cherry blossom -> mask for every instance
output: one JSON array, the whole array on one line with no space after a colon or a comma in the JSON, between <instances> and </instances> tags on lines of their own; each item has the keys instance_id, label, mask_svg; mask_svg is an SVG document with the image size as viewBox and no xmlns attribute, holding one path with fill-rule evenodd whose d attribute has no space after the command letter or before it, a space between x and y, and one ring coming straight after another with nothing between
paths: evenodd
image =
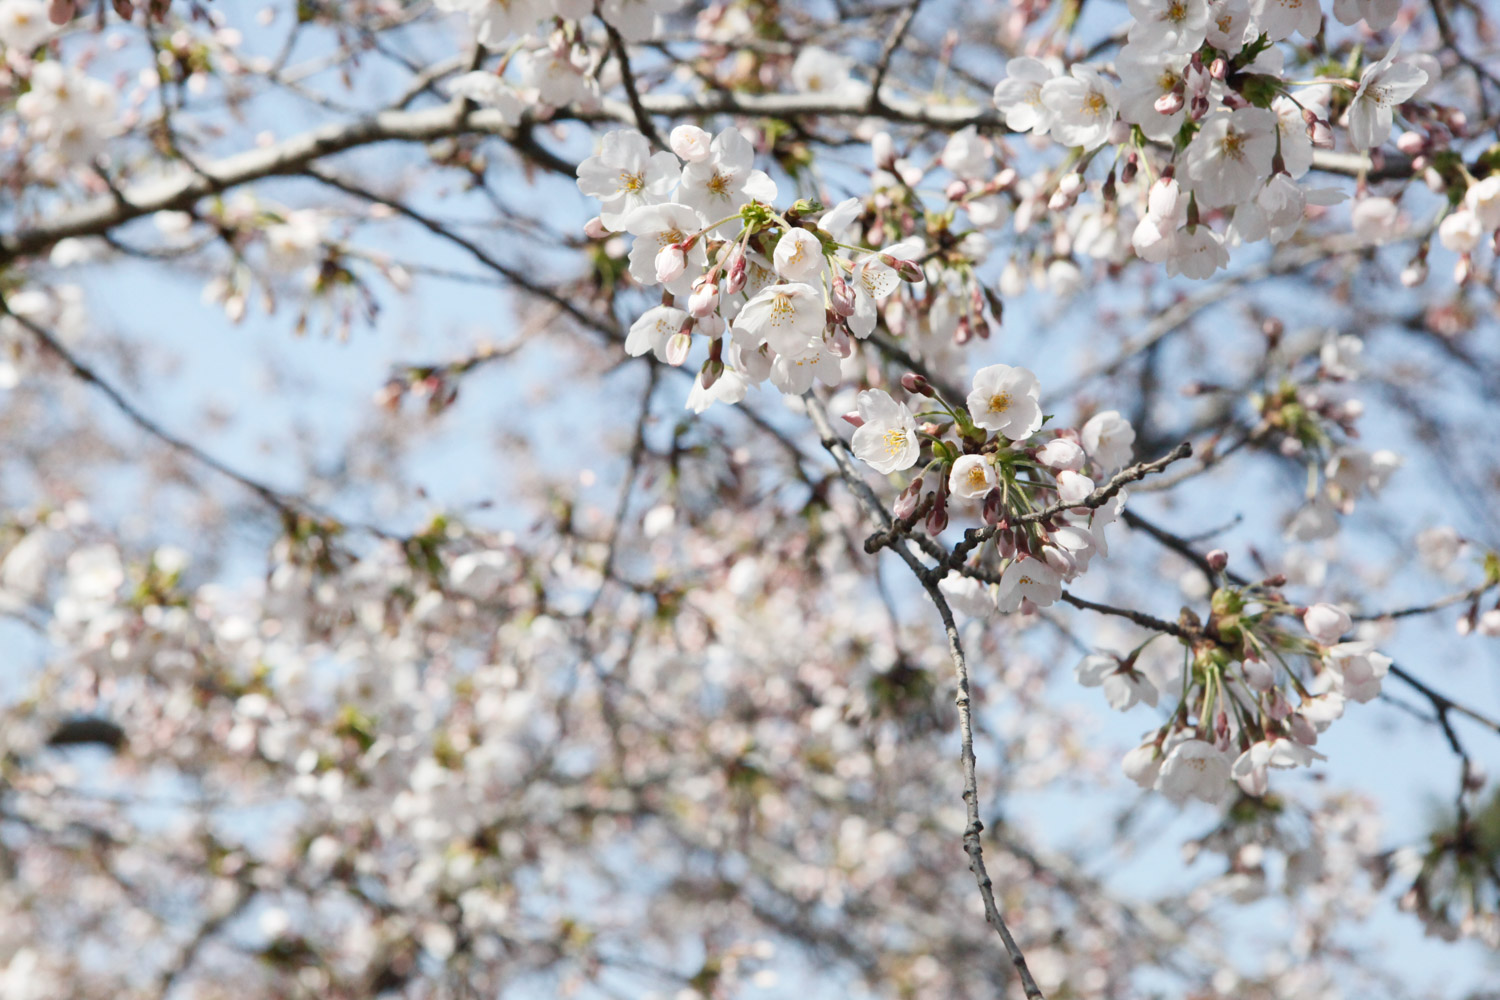
<instances>
[{"instance_id":1,"label":"cherry blossom","mask_svg":"<svg viewBox=\"0 0 1500 1000\"><path fill-rule=\"evenodd\" d=\"M1001 433L1012 440L1024 440L1036 432L1042 424L1042 414L1039 401L1040 385L1035 376L1029 369L999 364L982 368L975 373L966 405L976 426Z\"/></svg>"}]
</instances>

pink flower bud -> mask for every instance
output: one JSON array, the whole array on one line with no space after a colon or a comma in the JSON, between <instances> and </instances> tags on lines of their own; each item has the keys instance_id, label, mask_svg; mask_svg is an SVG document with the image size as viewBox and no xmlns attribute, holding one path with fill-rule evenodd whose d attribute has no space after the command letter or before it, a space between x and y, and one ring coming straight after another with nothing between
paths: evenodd
<instances>
[{"instance_id":1,"label":"pink flower bud","mask_svg":"<svg viewBox=\"0 0 1500 1000\"><path fill-rule=\"evenodd\" d=\"M681 246L677 244L670 244L660 250L655 259L656 276L659 283L665 284L673 281L686 272L686 258Z\"/></svg>"},{"instance_id":2,"label":"pink flower bud","mask_svg":"<svg viewBox=\"0 0 1500 1000\"><path fill-rule=\"evenodd\" d=\"M844 414L842 418L844 420L852 426L857 428L863 426L865 420L855 410Z\"/></svg>"},{"instance_id":3,"label":"pink flower bud","mask_svg":"<svg viewBox=\"0 0 1500 1000\"><path fill-rule=\"evenodd\" d=\"M1409 156L1415 156L1423 152L1426 146L1426 138L1419 133L1411 131L1405 131L1396 140L1397 148L1403 153Z\"/></svg>"},{"instance_id":4,"label":"pink flower bud","mask_svg":"<svg viewBox=\"0 0 1500 1000\"><path fill-rule=\"evenodd\" d=\"M933 396L933 391L928 380L922 375L908 371L901 378L901 383L904 389L910 393L923 396Z\"/></svg>"},{"instance_id":5,"label":"pink flower bud","mask_svg":"<svg viewBox=\"0 0 1500 1000\"><path fill-rule=\"evenodd\" d=\"M840 317L847 317L853 314L855 310L855 303L853 295L847 283L842 276L834 275L832 282L832 287L830 296L833 312Z\"/></svg>"},{"instance_id":6,"label":"pink flower bud","mask_svg":"<svg viewBox=\"0 0 1500 1000\"><path fill-rule=\"evenodd\" d=\"M960 202L968 193L969 189L967 184L961 180L954 180L947 187L945 191L945 196L949 202Z\"/></svg>"},{"instance_id":7,"label":"pink flower bud","mask_svg":"<svg viewBox=\"0 0 1500 1000\"><path fill-rule=\"evenodd\" d=\"M1227 61L1222 57L1218 57L1213 60L1209 67L1209 75L1216 81L1224 81L1227 76Z\"/></svg>"},{"instance_id":8,"label":"pink flower bud","mask_svg":"<svg viewBox=\"0 0 1500 1000\"><path fill-rule=\"evenodd\" d=\"M695 285L688 303L688 312L692 315L698 317L706 316L714 312L717 307L719 298L718 284L701 279Z\"/></svg>"},{"instance_id":9,"label":"pink flower bud","mask_svg":"<svg viewBox=\"0 0 1500 1000\"><path fill-rule=\"evenodd\" d=\"M732 252L728 263L724 288L725 293L731 295L737 294L744 289L747 282L747 262L742 246L736 246Z\"/></svg>"},{"instance_id":10,"label":"pink flower bud","mask_svg":"<svg viewBox=\"0 0 1500 1000\"><path fill-rule=\"evenodd\" d=\"M893 506L893 512L897 518L903 519L910 517L918 505L924 480L919 475L898 497Z\"/></svg>"},{"instance_id":11,"label":"pink flower bud","mask_svg":"<svg viewBox=\"0 0 1500 1000\"><path fill-rule=\"evenodd\" d=\"M692 342L692 334L685 329L675 334L668 340L665 350L666 363L675 366L679 366L685 362L690 351Z\"/></svg>"},{"instance_id":12,"label":"pink flower bud","mask_svg":"<svg viewBox=\"0 0 1500 1000\"><path fill-rule=\"evenodd\" d=\"M919 282L926 279L920 266L914 261L895 258L887 254L880 254L879 258L882 263L896 270L899 276L904 280L914 282Z\"/></svg>"},{"instance_id":13,"label":"pink flower bud","mask_svg":"<svg viewBox=\"0 0 1500 1000\"><path fill-rule=\"evenodd\" d=\"M1211 569L1217 572L1221 572L1226 568L1229 558L1227 552L1222 549L1216 549L1211 551L1206 555L1205 560Z\"/></svg>"},{"instance_id":14,"label":"pink flower bud","mask_svg":"<svg viewBox=\"0 0 1500 1000\"><path fill-rule=\"evenodd\" d=\"M584 233L589 239L598 240L607 238L610 234L610 230L604 226L600 217L596 216L588 221L584 227Z\"/></svg>"},{"instance_id":15,"label":"pink flower bud","mask_svg":"<svg viewBox=\"0 0 1500 1000\"><path fill-rule=\"evenodd\" d=\"M711 136L704 130L696 126L684 124L673 128L669 138L669 144L673 152L683 160L691 163L705 161L711 154Z\"/></svg>"},{"instance_id":16,"label":"pink flower bud","mask_svg":"<svg viewBox=\"0 0 1500 1000\"><path fill-rule=\"evenodd\" d=\"M1155 110L1162 115L1172 115L1182 110L1186 103L1184 95L1176 89L1160 96L1154 103Z\"/></svg>"},{"instance_id":17,"label":"pink flower bud","mask_svg":"<svg viewBox=\"0 0 1500 1000\"><path fill-rule=\"evenodd\" d=\"M50 0L48 11L48 17L53 24L64 25L71 21L75 13L75 0Z\"/></svg>"}]
</instances>

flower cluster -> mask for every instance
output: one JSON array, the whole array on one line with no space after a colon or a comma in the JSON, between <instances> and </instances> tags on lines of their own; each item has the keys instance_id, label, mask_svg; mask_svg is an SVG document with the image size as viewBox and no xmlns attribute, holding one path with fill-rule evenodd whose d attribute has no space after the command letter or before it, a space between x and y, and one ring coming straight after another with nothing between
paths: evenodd
<instances>
[{"instance_id":1,"label":"flower cluster","mask_svg":"<svg viewBox=\"0 0 1500 1000\"><path fill-rule=\"evenodd\" d=\"M1271 578L1252 585L1220 587L1212 596L1210 618L1202 624L1186 610L1176 632L1185 651L1179 677L1141 669L1138 662L1145 647L1162 636L1158 632L1124 656L1100 652L1086 657L1074 671L1083 685L1102 687L1111 707L1124 711L1141 702L1156 707L1161 693L1178 698L1170 719L1123 759L1124 773L1144 788L1153 788L1178 804L1194 798L1218 805L1237 786L1244 794L1258 797L1268 793L1270 770L1308 766L1324 757L1315 748L1320 734L1344 714L1346 702L1366 703L1378 696L1392 662L1365 639L1344 640L1354 627L1349 613L1326 602L1303 608L1288 604L1278 589L1285 579ZM1299 617L1302 628L1286 627L1282 619ZM1217 553L1209 557L1222 571L1225 557Z\"/></svg>"},{"instance_id":2,"label":"flower cluster","mask_svg":"<svg viewBox=\"0 0 1500 1000\"><path fill-rule=\"evenodd\" d=\"M596 236L621 231L633 236L628 271L640 286L662 288L661 304L645 311L631 326L624 348L632 357L651 352L661 361L680 366L687 358L696 335L708 341L708 352L687 405L701 411L714 401L739 402L750 386L768 380L784 394L802 394L818 379L827 385L839 384L842 359L851 356L851 337L867 338L876 327L877 305L904 279L922 281L920 242L901 241L874 252L839 240L863 209L856 198L828 210L804 200L782 213L771 207L777 196L776 182L754 166L754 146L736 127L714 135L685 124L671 132L672 152L652 151L646 137L631 129L608 132L598 152L578 167L578 187L600 201L600 214L591 227Z\"/></svg>"},{"instance_id":3,"label":"flower cluster","mask_svg":"<svg viewBox=\"0 0 1500 1000\"><path fill-rule=\"evenodd\" d=\"M926 533L936 538L948 525L951 500L973 503L989 533L969 565L940 584L947 597L963 612L981 617L995 611L1031 613L1060 599L1063 585L1085 573L1094 555L1109 555L1105 528L1119 517L1125 494L1095 498L1097 484L1130 461L1135 430L1114 410L1093 415L1080 429L1059 429L1044 441L1034 441L1044 422L1038 379L1029 369L999 364L977 370L964 406L951 405L922 377L909 375L902 381L912 396L930 400L932 408L917 413L879 388L858 395L858 411L844 418L857 427L850 443L855 456L885 475L910 469L926 456L922 469L899 495L894 512L905 520L923 514ZM923 494L930 476L936 488Z\"/></svg>"}]
</instances>

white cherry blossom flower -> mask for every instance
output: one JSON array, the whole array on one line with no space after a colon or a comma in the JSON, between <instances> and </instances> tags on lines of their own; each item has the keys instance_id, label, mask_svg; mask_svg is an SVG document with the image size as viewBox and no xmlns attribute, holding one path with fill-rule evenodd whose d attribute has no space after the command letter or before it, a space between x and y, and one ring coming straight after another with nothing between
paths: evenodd
<instances>
[{"instance_id":1,"label":"white cherry blossom flower","mask_svg":"<svg viewBox=\"0 0 1500 1000\"><path fill-rule=\"evenodd\" d=\"M773 202L777 194L776 185L765 172L753 167L754 149L749 140L737 128L729 127L720 132L712 141L708 158L687 164L683 171L678 200L697 209L711 222L736 214L742 205L752 200L767 203Z\"/></svg>"},{"instance_id":2,"label":"white cherry blossom flower","mask_svg":"<svg viewBox=\"0 0 1500 1000\"><path fill-rule=\"evenodd\" d=\"M56 30L49 20L47 12L47 5L39 0L0 0L0 44L12 52L30 53Z\"/></svg>"},{"instance_id":3,"label":"white cherry blossom flower","mask_svg":"<svg viewBox=\"0 0 1500 1000\"><path fill-rule=\"evenodd\" d=\"M1352 25L1363 19L1371 31L1383 31L1394 23L1402 5L1402 0L1334 0L1333 13L1341 24Z\"/></svg>"},{"instance_id":4,"label":"white cherry blossom flower","mask_svg":"<svg viewBox=\"0 0 1500 1000\"><path fill-rule=\"evenodd\" d=\"M1077 472L1069 471L1062 471L1057 474L1056 481L1059 501L1071 505L1077 505L1082 503L1093 493L1095 486L1093 480Z\"/></svg>"},{"instance_id":5,"label":"white cherry blossom flower","mask_svg":"<svg viewBox=\"0 0 1500 1000\"><path fill-rule=\"evenodd\" d=\"M805 94L817 94L833 99L856 99L868 94L868 86L853 77L854 60L846 56L831 52L818 46L805 46L798 54L791 69L791 81L796 90Z\"/></svg>"},{"instance_id":6,"label":"white cherry blossom flower","mask_svg":"<svg viewBox=\"0 0 1500 1000\"><path fill-rule=\"evenodd\" d=\"M789 395L800 395L809 390L815 378L827 385L837 385L841 375L840 357L829 349L821 338L814 338L798 349L779 352L772 363L769 377L773 385L783 393Z\"/></svg>"},{"instance_id":7,"label":"white cherry blossom flower","mask_svg":"<svg viewBox=\"0 0 1500 1000\"><path fill-rule=\"evenodd\" d=\"M1352 628L1352 619L1345 611L1333 605L1325 603L1318 603L1309 607L1303 616L1303 623L1311 637L1321 645L1329 646L1337 644L1344 634Z\"/></svg>"},{"instance_id":8,"label":"white cherry blossom flower","mask_svg":"<svg viewBox=\"0 0 1500 1000\"><path fill-rule=\"evenodd\" d=\"M545 47L521 50L512 59L522 86L535 92L539 102L554 108L574 104L588 107L596 102L598 95L598 83L589 71L586 51L580 47Z\"/></svg>"},{"instance_id":9,"label":"white cherry blossom flower","mask_svg":"<svg viewBox=\"0 0 1500 1000\"><path fill-rule=\"evenodd\" d=\"M765 342L778 354L802 355L815 338L820 339L826 320L822 292L806 283L784 283L770 286L751 299L741 310L735 322L736 327L743 332L755 346Z\"/></svg>"},{"instance_id":10,"label":"white cherry blossom flower","mask_svg":"<svg viewBox=\"0 0 1500 1000\"><path fill-rule=\"evenodd\" d=\"M909 408L882 390L872 389L860 392L857 397L857 411L863 422L855 431L851 439L851 449L856 456L878 472L886 475L909 468L918 460L920 446L915 419Z\"/></svg>"},{"instance_id":11,"label":"white cherry blossom flower","mask_svg":"<svg viewBox=\"0 0 1500 1000\"><path fill-rule=\"evenodd\" d=\"M996 106L1004 115L1007 127L1015 131L1044 135L1049 131L1055 114L1044 103L1042 96L1043 85L1055 77L1052 69L1041 60L1028 57L1015 57L1006 63L1006 78L996 85L993 98Z\"/></svg>"},{"instance_id":12,"label":"white cherry blossom flower","mask_svg":"<svg viewBox=\"0 0 1500 1000\"><path fill-rule=\"evenodd\" d=\"M971 577L951 573L939 582L939 589L953 609L972 617L983 618L993 615L997 609L993 587Z\"/></svg>"},{"instance_id":13,"label":"white cherry blossom flower","mask_svg":"<svg viewBox=\"0 0 1500 1000\"><path fill-rule=\"evenodd\" d=\"M1185 171L1199 203L1205 207L1216 207L1236 204L1250 199L1270 174L1272 159L1276 151L1277 117L1268 110L1250 107L1216 114L1207 118L1184 153Z\"/></svg>"},{"instance_id":14,"label":"white cherry blossom flower","mask_svg":"<svg viewBox=\"0 0 1500 1000\"><path fill-rule=\"evenodd\" d=\"M1380 693L1381 683L1388 672L1392 662L1390 658L1375 651L1371 641L1353 641L1335 645L1325 651L1325 662L1335 677L1336 690L1347 699L1362 703L1370 702Z\"/></svg>"},{"instance_id":15,"label":"white cherry blossom flower","mask_svg":"<svg viewBox=\"0 0 1500 1000\"><path fill-rule=\"evenodd\" d=\"M1001 433L1011 440L1025 440L1041 427L1043 416L1039 402L1040 385L1033 372L1025 368L998 364L981 368L974 376L971 391L966 400L968 411L977 427Z\"/></svg>"},{"instance_id":16,"label":"white cherry blossom flower","mask_svg":"<svg viewBox=\"0 0 1500 1000\"><path fill-rule=\"evenodd\" d=\"M1402 231L1399 219L1399 208L1394 200L1383 197L1369 197L1356 202L1351 210L1351 222L1355 235L1365 244L1380 244L1399 238Z\"/></svg>"},{"instance_id":17,"label":"white cherry blossom flower","mask_svg":"<svg viewBox=\"0 0 1500 1000\"><path fill-rule=\"evenodd\" d=\"M1086 422L1080 432L1081 446L1102 471L1111 472L1124 466L1131 460L1136 434L1130 422L1121 416L1118 411L1108 410L1096 414Z\"/></svg>"},{"instance_id":18,"label":"white cherry blossom flower","mask_svg":"<svg viewBox=\"0 0 1500 1000\"><path fill-rule=\"evenodd\" d=\"M808 230L794 227L780 236L773 254L773 262L777 273L787 280L795 282L809 282L819 277L824 271L826 263L821 242Z\"/></svg>"},{"instance_id":19,"label":"white cherry blossom flower","mask_svg":"<svg viewBox=\"0 0 1500 1000\"><path fill-rule=\"evenodd\" d=\"M653 352L658 360L665 362L667 342L679 332L689 317L685 310L667 306L656 306L643 313L632 325L628 332L624 346L627 354L634 357Z\"/></svg>"},{"instance_id":20,"label":"white cherry blossom flower","mask_svg":"<svg viewBox=\"0 0 1500 1000\"><path fill-rule=\"evenodd\" d=\"M474 71L454 78L449 84L449 92L452 96L468 99L481 106L497 110L503 123L513 127L521 121L525 105L519 93L509 82L494 72Z\"/></svg>"},{"instance_id":21,"label":"white cherry blossom flower","mask_svg":"<svg viewBox=\"0 0 1500 1000\"><path fill-rule=\"evenodd\" d=\"M1147 210L1142 216L1132 235L1132 247L1143 260L1152 263L1162 263L1173 255L1178 232L1185 215L1185 203L1182 199L1180 186L1175 178L1161 178L1154 182L1148 190Z\"/></svg>"},{"instance_id":22,"label":"white cherry blossom flower","mask_svg":"<svg viewBox=\"0 0 1500 1000\"><path fill-rule=\"evenodd\" d=\"M679 164L672 154L664 151L653 153L647 138L633 130L614 130L604 135L598 154L583 161L579 166L577 185L583 194L599 199L601 203L600 218L604 226L613 231L621 231L630 212L643 205L660 203L666 200L678 178Z\"/></svg>"},{"instance_id":23,"label":"white cherry blossom flower","mask_svg":"<svg viewBox=\"0 0 1500 1000\"><path fill-rule=\"evenodd\" d=\"M884 257L899 261L913 260L922 256L925 247L920 239L912 238L886 247L877 253L864 255L851 268L849 286L854 296L854 311L848 318L849 330L862 340L873 332L878 316L878 300L890 295L902 280L896 270L884 262Z\"/></svg>"},{"instance_id":24,"label":"white cherry blossom flower","mask_svg":"<svg viewBox=\"0 0 1500 1000\"><path fill-rule=\"evenodd\" d=\"M1213 276L1216 271L1228 267L1229 255L1222 237L1204 223L1179 230L1172 244L1166 269L1169 276L1180 275L1197 280L1204 280Z\"/></svg>"},{"instance_id":25,"label":"white cherry blossom flower","mask_svg":"<svg viewBox=\"0 0 1500 1000\"><path fill-rule=\"evenodd\" d=\"M1435 572L1441 572L1449 568L1457 559L1464 544L1462 538L1452 526L1437 526L1423 530L1417 536L1415 542L1419 557L1426 567Z\"/></svg>"},{"instance_id":26,"label":"white cherry blossom flower","mask_svg":"<svg viewBox=\"0 0 1500 1000\"><path fill-rule=\"evenodd\" d=\"M1394 45L1384 58L1366 69L1361 77L1357 91L1348 111L1348 125L1350 140L1355 149L1367 150L1380 145L1388 138L1394 119L1394 108L1411 99L1428 80L1428 74L1406 61L1395 61L1399 47Z\"/></svg>"},{"instance_id":27,"label":"white cherry blossom flower","mask_svg":"<svg viewBox=\"0 0 1500 1000\"><path fill-rule=\"evenodd\" d=\"M987 456L970 454L959 457L953 464L949 479L949 489L952 494L965 499L982 498L989 494L997 485L998 479L994 465L990 462Z\"/></svg>"},{"instance_id":28,"label":"white cherry blossom flower","mask_svg":"<svg viewBox=\"0 0 1500 1000\"><path fill-rule=\"evenodd\" d=\"M658 33L659 15L671 12L682 6L683 0L601 0L599 8L600 16L617 29L625 40L635 42L647 40Z\"/></svg>"},{"instance_id":29,"label":"white cherry blossom flower","mask_svg":"<svg viewBox=\"0 0 1500 1000\"><path fill-rule=\"evenodd\" d=\"M435 6L440 10L448 12L462 12L468 16L471 29L480 43L493 49L502 47L510 36L530 30L542 16L549 13L544 5L534 0L435 0Z\"/></svg>"},{"instance_id":30,"label":"white cherry blossom flower","mask_svg":"<svg viewBox=\"0 0 1500 1000\"><path fill-rule=\"evenodd\" d=\"M1085 65L1075 64L1067 77L1054 77L1042 85L1041 96L1044 106L1052 115L1051 134L1062 144L1090 150L1104 144L1115 121L1118 101L1117 88L1096 70Z\"/></svg>"},{"instance_id":31,"label":"white cherry blossom flower","mask_svg":"<svg viewBox=\"0 0 1500 1000\"><path fill-rule=\"evenodd\" d=\"M1231 764L1226 755L1210 743L1197 739L1189 739L1177 743L1166 755L1155 783L1156 789L1176 804L1182 804L1192 797L1214 805L1219 804L1228 795L1231 772Z\"/></svg>"},{"instance_id":32,"label":"white cherry blossom flower","mask_svg":"<svg viewBox=\"0 0 1500 1000\"><path fill-rule=\"evenodd\" d=\"M1439 240L1444 248L1454 253L1469 254L1479 246L1485 234L1478 215L1465 208L1449 213L1439 225Z\"/></svg>"},{"instance_id":33,"label":"white cherry blossom flower","mask_svg":"<svg viewBox=\"0 0 1500 1000\"><path fill-rule=\"evenodd\" d=\"M1244 44L1251 39L1251 16L1249 0L1211 0L1208 4L1208 18L1206 26L1206 39L1209 44L1223 52L1237 54Z\"/></svg>"},{"instance_id":34,"label":"white cherry blossom flower","mask_svg":"<svg viewBox=\"0 0 1500 1000\"><path fill-rule=\"evenodd\" d=\"M1500 229L1500 174L1492 174L1487 177L1470 185L1465 194L1464 204L1467 209L1475 214L1479 220L1481 228L1488 233Z\"/></svg>"},{"instance_id":35,"label":"white cherry blossom flower","mask_svg":"<svg viewBox=\"0 0 1500 1000\"><path fill-rule=\"evenodd\" d=\"M956 177L965 180L983 180L994 174L994 154L993 145L988 138L979 134L976 126L970 125L952 135L946 144L940 158L942 166Z\"/></svg>"},{"instance_id":36,"label":"white cherry blossom flower","mask_svg":"<svg viewBox=\"0 0 1500 1000\"><path fill-rule=\"evenodd\" d=\"M1272 41L1281 41L1298 32L1305 38L1312 39L1317 35L1322 21L1322 11L1318 0L1251 0L1251 10L1255 25Z\"/></svg>"},{"instance_id":37,"label":"white cherry blossom flower","mask_svg":"<svg viewBox=\"0 0 1500 1000\"><path fill-rule=\"evenodd\" d=\"M1129 11L1134 20L1129 30L1128 38L1131 43L1145 48L1186 55L1196 51L1204 44L1209 17L1207 0L1127 0Z\"/></svg>"},{"instance_id":38,"label":"white cherry blossom flower","mask_svg":"<svg viewBox=\"0 0 1500 1000\"><path fill-rule=\"evenodd\" d=\"M700 162L709 158L711 154L712 136L701 128L687 123L674 127L669 137L669 144L673 152L685 162Z\"/></svg>"},{"instance_id":39,"label":"white cherry blossom flower","mask_svg":"<svg viewBox=\"0 0 1500 1000\"><path fill-rule=\"evenodd\" d=\"M625 231L636 237L628 256L630 274L645 287L658 284L657 256L669 247L683 242L702 228L703 220L697 211L685 205L674 203L640 206L630 212L623 220ZM675 279L664 284L675 295L691 294L692 281L708 262L704 242L700 237L685 254L686 269Z\"/></svg>"},{"instance_id":40,"label":"white cherry blossom flower","mask_svg":"<svg viewBox=\"0 0 1500 1000\"><path fill-rule=\"evenodd\" d=\"M1039 448L1035 458L1042 465L1055 470L1080 471L1085 459L1083 448L1075 441L1068 438L1058 437Z\"/></svg>"},{"instance_id":41,"label":"white cherry blossom flower","mask_svg":"<svg viewBox=\"0 0 1500 1000\"><path fill-rule=\"evenodd\" d=\"M1024 600L1039 608L1049 606L1060 599L1062 579L1059 573L1044 562L1033 558L1013 560L1002 573L997 594L997 603L1000 611L1009 614L1021 609Z\"/></svg>"},{"instance_id":42,"label":"white cherry blossom flower","mask_svg":"<svg viewBox=\"0 0 1500 1000\"><path fill-rule=\"evenodd\" d=\"M1185 90L1184 71L1188 62L1188 54L1178 52L1146 49L1133 43L1125 46L1116 62L1116 68L1121 78L1119 115L1123 120L1139 126L1146 137L1159 142L1170 141L1180 130L1187 113L1186 100L1177 99L1175 109L1165 112L1158 106L1161 100L1174 93L1181 98Z\"/></svg>"}]
</instances>

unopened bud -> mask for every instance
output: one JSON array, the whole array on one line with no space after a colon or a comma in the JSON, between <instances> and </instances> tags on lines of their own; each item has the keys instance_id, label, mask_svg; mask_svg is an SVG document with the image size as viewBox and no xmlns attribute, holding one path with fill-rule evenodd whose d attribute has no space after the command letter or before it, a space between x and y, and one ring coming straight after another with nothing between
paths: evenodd
<instances>
[{"instance_id":1,"label":"unopened bud","mask_svg":"<svg viewBox=\"0 0 1500 1000\"><path fill-rule=\"evenodd\" d=\"M702 317L713 313L718 306L719 290L717 284L701 278L695 285L688 302L688 312L697 317Z\"/></svg>"},{"instance_id":2,"label":"unopened bud","mask_svg":"<svg viewBox=\"0 0 1500 1000\"><path fill-rule=\"evenodd\" d=\"M832 281L832 288L830 298L833 312L840 317L847 317L853 314L855 310L855 303L853 295L847 283L842 276L835 275Z\"/></svg>"},{"instance_id":3,"label":"unopened bud","mask_svg":"<svg viewBox=\"0 0 1500 1000\"><path fill-rule=\"evenodd\" d=\"M967 184L961 180L954 180L949 184L945 190L945 196L949 202L958 202L963 200L968 193L969 189Z\"/></svg>"},{"instance_id":4,"label":"unopened bud","mask_svg":"<svg viewBox=\"0 0 1500 1000\"><path fill-rule=\"evenodd\" d=\"M732 295L737 294L744 289L747 282L747 274L748 266L742 246L736 246L731 254L724 283L724 293Z\"/></svg>"},{"instance_id":5,"label":"unopened bud","mask_svg":"<svg viewBox=\"0 0 1500 1000\"><path fill-rule=\"evenodd\" d=\"M128 21L133 17L134 11L134 5L132 0L113 0L113 6L117 14L123 19Z\"/></svg>"},{"instance_id":6,"label":"unopened bud","mask_svg":"<svg viewBox=\"0 0 1500 1000\"><path fill-rule=\"evenodd\" d=\"M1186 104L1185 96L1180 91L1174 90L1161 95L1154 103L1154 107L1157 112L1163 115L1172 115L1182 110Z\"/></svg>"},{"instance_id":7,"label":"unopened bud","mask_svg":"<svg viewBox=\"0 0 1500 1000\"><path fill-rule=\"evenodd\" d=\"M933 391L929 382L924 376L913 372L907 372L901 378L901 384L906 391L916 395L933 396Z\"/></svg>"},{"instance_id":8,"label":"unopened bud","mask_svg":"<svg viewBox=\"0 0 1500 1000\"><path fill-rule=\"evenodd\" d=\"M1209 74L1214 80L1222 82L1227 78L1227 61L1222 57L1217 57L1209 66Z\"/></svg>"},{"instance_id":9,"label":"unopened bud","mask_svg":"<svg viewBox=\"0 0 1500 1000\"><path fill-rule=\"evenodd\" d=\"M668 341L665 350L665 359L667 364L674 366L679 366L685 362L690 351L692 342L692 335L686 328L672 336Z\"/></svg>"},{"instance_id":10,"label":"unopened bud","mask_svg":"<svg viewBox=\"0 0 1500 1000\"><path fill-rule=\"evenodd\" d=\"M918 476L906 489L902 491L893 505L893 512L898 519L904 519L909 518L918 506L924 481L922 476Z\"/></svg>"},{"instance_id":11,"label":"unopened bud","mask_svg":"<svg viewBox=\"0 0 1500 1000\"><path fill-rule=\"evenodd\" d=\"M982 508L982 518L987 525L996 525L1001 521L1003 513L1002 500L1002 492L997 488L990 491L985 497Z\"/></svg>"},{"instance_id":12,"label":"unopened bud","mask_svg":"<svg viewBox=\"0 0 1500 1000\"><path fill-rule=\"evenodd\" d=\"M1209 567L1216 572L1222 572L1226 567L1229 559L1228 554L1224 549L1216 549L1211 551L1206 555L1205 560Z\"/></svg>"},{"instance_id":13,"label":"unopened bud","mask_svg":"<svg viewBox=\"0 0 1500 1000\"><path fill-rule=\"evenodd\" d=\"M661 249L656 256L655 261L656 278L659 283L666 284L674 281L685 273L686 267L686 258L682 246L678 244L669 244Z\"/></svg>"},{"instance_id":14,"label":"unopened bud","mask_svg":"<svg viewBox=\"0 0 1500 1000\"><path fill-rule=\"evenodd\" d=\"M914 282L920 282L925 280L924 273L918 264L914 261L895 258L887 254L881 254L879 258L881 262L894 269L903 280Z\"/></svg>"},{"instance_id":15,"label":"unopened bud","mask_svg":"<svg viewBox=\"0 0 1500 1000\"><path fill-rule=\"evenodd\" d=\"M852 426L856 428L863 426L865 420L855 411L851 411L844 414L842 419Z\"/></svg>"},{"instance_id":16,"label":"unopened bud","mask_svg":"<svg viewBox=\"0 0 1500 1000\"><path fill-rule=\"evenodd\" d=\"M1405 131L1396 139L1396 146L1401 152L1409 156L1415 156L1424 151L1427 144L1424 136L1414 131Z\"/></svg>"},{"instance_id":17,"label":"unopened bud","mask_svg":"<svg viewBox=\"0 0 1500 1000\"><path fill-rule=\"evenodd\" d=\"M949 520L946 508L946 497L939 495L935 500L934 505L927 515L925 526L928 534L936 536L946 529Z\"/></svg>"},{"instance_id":18,"label":"unopened bud","mask_svg":"<svg viewBox=\"0 0 1500 1000\"><path fill-rule=\"evenodd\" d=\"M1132 152L1126 160L1125 165L1121 168L1120 177L1120 182L1128 185L1134 180L1138 173L1139 169L1139 158L1137 153Z\"/></svg>"},{"instance_id":19,"label":"unopened bud","mask_svg":"<svg viewBox=\"0 0 1500 1000\"><path fill-rule=\"evenodd\" d=\"M705 361L700 373L700 381L703 389L709 389L715 384L725 369L725 365L721 359L711 357Z\"/></svg>"},{"instance_id":20,"label":"unopened bud","mask_svg":"<svg viewBox=\"0 0 1500 1000\"><path fill-rule=\"evenodd\" d=\"M50 0L48 11L49 20L54 24L63 25L71 21L75 13L75 0Z\"/></svg>"}]
</instances>

